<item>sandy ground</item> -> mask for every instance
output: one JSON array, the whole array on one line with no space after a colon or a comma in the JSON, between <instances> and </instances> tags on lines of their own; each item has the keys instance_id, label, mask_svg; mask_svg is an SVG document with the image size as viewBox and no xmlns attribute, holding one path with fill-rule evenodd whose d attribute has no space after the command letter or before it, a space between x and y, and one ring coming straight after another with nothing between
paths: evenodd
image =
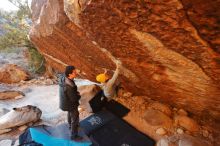
<instances>
[{"instance_id":1,"label":"sandy ground","mask_svg":"<svg viewBox=\"0 0 220 146\"><path fill-rule=\"evenodd\" d=\"M41 121L35 124L42 124L54 126L62 123L66 122L66 115L67 113L59 109L59 98L58 85L24 85L19 87L14 85L10 85L6 86L1 84L0 87L2 89L4 88L17 90L21 91L25 93L25 97L15 100L16 99L8 100L1 100L0 103L0 108L5 110L1 110L3 111L8 111L12 109L14 107L18 107L28 105L32 105L36 106L42 110L42 112ZM0 140L8 139L12 139L14 140L18 139L18 136L24 131L15 130L14 131L4 134L0 135ZM81 120L90 115L92 115L83 110L80 110L80 120ZM88 84L88 81L78 80L77 84L83 85Z\"/></svg>"},{"instance_id":2,"label":"sandy ground","mask_svg":"<svg viewBox=\"0 0 220 146\"><path fill-rule=\"evenodd\" d=\"M64 112L59 109L58 96L58 86L56 85L45 86L31 85L33 86L26 87L22 87L21 90L22 91L25 93L25 97L21 99L15 100L8 100L0 101L0 107L3 108L7 109L11 109L14 107L18 107L28 105L32 105L36 106L42 110L42 120L49 123L53 122L53 124L56 124L61 122L64 121L65 117L65 112Z\"/></svg>"}]
</instances>

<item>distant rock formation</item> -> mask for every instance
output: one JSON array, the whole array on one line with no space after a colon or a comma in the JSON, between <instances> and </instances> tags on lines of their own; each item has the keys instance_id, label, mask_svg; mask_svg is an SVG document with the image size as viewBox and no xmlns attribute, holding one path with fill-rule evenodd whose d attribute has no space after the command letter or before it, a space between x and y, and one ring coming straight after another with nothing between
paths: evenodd
<instances>
[{"instance_id":1,"label":"distant rock formation","mask_svg":"<svg viewBox=\"0 0 220 146\"><path fill-rule=\"evenodd\" d=\"M16 65L12 64L5 64L4 66L0 68L0 83L17 83L23 80L24 81L29 79L30 77L30 75L20 67Z\"/></svg>"}]
</instances>

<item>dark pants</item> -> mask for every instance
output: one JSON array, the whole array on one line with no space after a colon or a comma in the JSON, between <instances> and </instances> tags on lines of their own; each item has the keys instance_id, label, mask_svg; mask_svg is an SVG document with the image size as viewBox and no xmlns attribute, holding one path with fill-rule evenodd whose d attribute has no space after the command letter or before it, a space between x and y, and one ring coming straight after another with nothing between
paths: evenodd
<instances>
[{"instance_id":1,"label":"dark pants","mask_svg":"<svg viewBox=\"0 0 220 146\"><path fill-rule=\"evenodd\" d=\"M79 113L77 108L73 111L68 111L67 117L69 126L70 126L71 132L72 135L76 136L78 133L79 119Z\"/></svg>"},{"instance_id":2,"label":"dark pants","mask_svg":"<svg viewBox=\"0 0 220 146\"><path fill-rule=\"evenodd\" d=\"M102 90L98 92L89 102L92 109L94 113L95 113L101 110L105 105L107 101L107 99L104 94L103 91L104 90Z\"/></svg>"}]
</instances>

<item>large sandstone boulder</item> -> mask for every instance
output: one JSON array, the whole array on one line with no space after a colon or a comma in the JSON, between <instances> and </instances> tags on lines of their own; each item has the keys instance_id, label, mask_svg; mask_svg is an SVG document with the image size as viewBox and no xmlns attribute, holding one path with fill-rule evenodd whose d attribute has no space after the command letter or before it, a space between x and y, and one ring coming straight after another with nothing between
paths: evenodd
<instances>
[{"instance_id":1,"label":"large sandstone boulder","mask_svg":"<svg viewBox=\"0 0 220 146\"><path fill-rule=\"evenodd\" d=\"M0 83L16 83L21 81L22 80L28 80L30 77L28 73L18 66L13 64L7 64L0 68Z\"/></svg>"},{"instance_id":2,"label":"large sandstone boulder","mask_svg":"<svg viewBox=\"0 0 220 146\"><path fill-rule=\"evenodd\" d=\"M153 126L164 127L168 129L170 129L172 125L172 121L168 116L161 112L157 110L151 109L147 109L149 110L146 110L144 117L145 121L149 124Z\"/></svg>"},{"instance_id":3,"label":"large sandstone boulder","mask_svg":"<svg viewBox=\"0 0 220 146\"><path fill-rule=\"evenodd\" d=\"M42 114L42 111L38 108L36 106L28 105L27 106L12 108L14 109L4 115L0 117L0 134L5 133L10 131L15 127L21 126L26 124L29 123L33 122L33 123L38 121L40 118ZM20 127L21 129L25 127Z\"/></svg>"},{"instance_id":4,"label":"large sandstone boulder","mask_svg":"<svg viewBox=\"0 0 220 146\"><path fill-rule=\"evenodd\" d=\"M220 106L215 106L220 104L220 76L219 33L219 20L220 16L219 11L219 1L215 1L197 0L193 1L187 0L164 0L160 1L154 0L119 0L121 1L105 0L46 0L40 1L36 0L32 0L33 20L33 25L30 34L31 40L45 57L48 64L56 70L63 71L66 64L74 65L80 70L81 76L95 81L95 76L105 68L111 71L115 69L114 60L120 59L123 65L120 77L123 85L131 92L137 95L147 95L147 96L179 108L183 108L198 115L203 115L217 119L220 119Z\"/></svg>"},{"instance_id":5,"label":"large sandstone boulder","mask_svg":"<svg viewBox=\"0 0 220 146\"><path fill-rule=\"evenodd\" d=\"M149 107L150 108L160 111L164 113L168 116L170 117L172 113L172 112L169 106L166 105L158 102L154 102L150 104Z\"/></svg>"}]
</instances>

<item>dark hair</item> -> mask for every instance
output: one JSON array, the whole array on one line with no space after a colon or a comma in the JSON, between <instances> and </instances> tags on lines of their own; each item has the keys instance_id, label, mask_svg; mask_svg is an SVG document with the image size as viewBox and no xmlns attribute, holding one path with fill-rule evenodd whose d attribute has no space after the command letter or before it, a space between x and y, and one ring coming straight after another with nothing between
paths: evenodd
<instances>
[{"instance_id":1,"label":"dark hair","mask_svg":"<svg viewBox=\"0 0 220 146\"><path fill-rule=\"evenodd\" d=\"M68 75L71 74L73 71L74 69L75 71L75 67L73 66L66 66L65 73L66 77L70 76Z\"/></svg>"}]
</instances>

